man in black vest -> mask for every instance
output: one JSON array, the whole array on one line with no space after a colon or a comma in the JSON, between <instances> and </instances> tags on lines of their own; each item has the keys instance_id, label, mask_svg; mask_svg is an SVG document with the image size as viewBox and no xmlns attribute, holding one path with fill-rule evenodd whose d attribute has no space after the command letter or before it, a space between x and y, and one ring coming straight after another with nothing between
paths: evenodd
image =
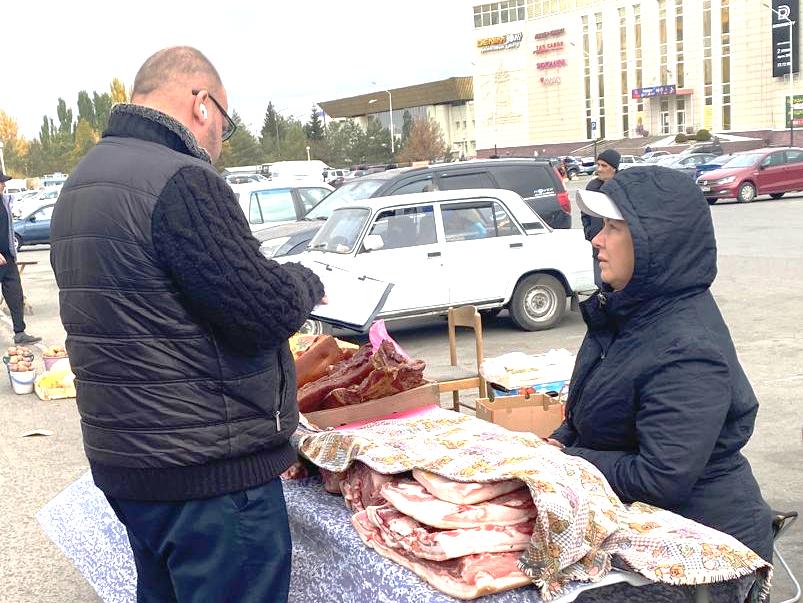
<instances>
[{"instance_id":1,"label":"man in black vest","mask_svg":"<svg viewBox=\"0 0 803 603\"><path fill-rule=\"evenodd\" d=\"M14 339L14 344L30 344L41 341L41 337L32 336L25 333L26 326L24 320L24 296L18 267L16 261L16 251L14 242L13 219L8 196L4 194L6 184L11 178L0 171L0 202L2 206L0 210L0 281L2 288L2 295L9 309L15 334Z\"/></svg>"},{"instance_id":2,"label":"man in black vest","mask_svg":"<svg viewBox=\"0 0 803 603\"><path fill-rule=\"evenodd\" d=\"M84 446L95 480L126 527L138 571L138 602L203 601L287 601L291 548L287 514L279 475L297 458L288 440L298 424L294 364L287 342L325 295L322 284L312 272L297 264L280 265L263 257L230 187L211 165L236 126L227 114L228 98L217 71L205 56L192 47L173 47L157 52L142 65L134 81L131 104L115 105L101 141L86 155L65 184L52 219L51 261L60 291L60 309L76 383Z\"/></svg>"}]
</instances>

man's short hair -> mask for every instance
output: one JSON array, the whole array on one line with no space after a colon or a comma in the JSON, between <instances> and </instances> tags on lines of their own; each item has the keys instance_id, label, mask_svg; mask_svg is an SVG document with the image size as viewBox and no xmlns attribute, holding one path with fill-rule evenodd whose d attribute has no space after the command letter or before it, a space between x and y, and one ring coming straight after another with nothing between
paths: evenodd
<instances>
[{"instance_id":1,"label":"man's short hair","mask_svg":"<svg viewBox=\"0 0 803 603\"><path fill-rule=\"evenodd\" d=\"M187 46L178 46L160 50L147 59L136 75L131 96L148 95L182 76L198 76L197 87L207 86L222 87L222 82L217 71L210 61L197 49Z\"/></svg>"}]
</instances>

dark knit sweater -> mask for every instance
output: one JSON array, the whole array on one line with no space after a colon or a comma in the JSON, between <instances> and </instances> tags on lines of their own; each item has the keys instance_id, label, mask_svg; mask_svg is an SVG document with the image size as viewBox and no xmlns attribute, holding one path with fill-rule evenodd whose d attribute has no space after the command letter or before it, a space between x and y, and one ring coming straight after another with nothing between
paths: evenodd
<instances>
[{"instance_id":1,"label":"dark knit sweater","mask_svg":"<svg viewBox=\"0 0 803 603\"><path fill-rule=\"evenodd\" d=\"M187 129L167 115L136 105L117 105L104 136L75 169L63 189L51 223L51 261L60 291L60 306L72 368L75 373L84 445L97 486L111 497L139 500L183 500L211 497L263 484L279 475L296 457L288 442L298 423L294 366L287 342L325 292L315 274L297 264L281 265L262 256L232 192Z\"/></svg>"}]
</instances>

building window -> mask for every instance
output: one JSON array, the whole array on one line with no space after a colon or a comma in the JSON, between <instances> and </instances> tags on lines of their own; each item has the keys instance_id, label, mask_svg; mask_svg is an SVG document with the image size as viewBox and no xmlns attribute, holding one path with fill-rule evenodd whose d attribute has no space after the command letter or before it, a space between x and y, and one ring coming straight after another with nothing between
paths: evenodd
<instances>
[{"instance_id":1,"label":"building window","mask_svg":"<svg viewBox=\"0 0 803 603\"><path fill-rule=\"evenodd\" d=\"M669 106L669 102L667 97L662 96L660 102L660 112L661 134L670 134Z\"/></svg>"},{"instance_id":2,"label":"building window","mask_svg":"<svg viewBox=\"0 0 803 603\"><path fill-rule=\"evenodd\" d=\"M633 5L634 25L634 40L635 66L636 88L643 88L642 62L642 41L640 5ZM637 102L637 112L644 112L644 105L642 99Z\"/></svg>"},{"instance_id":3,"label":"building window","mask_svg":"<svg viewBox=\"0 0 803 603\"><path fill-rule=\"evenodd\" d=\"M683 6L683 0L675 0L676 10L676 18L675 16L676 30L676 84L678 88L684 87L684 55Z\"/></svg>"},{"instance_id":4,"label":"building window","mask_svg":"<svg viewBox=\"0 0 803 603\"><path fill-rule=\"evenodd\" d=\"M722 45L722 130L730 130L732 126L731 121L731 104L730 63L730 40L729 17L729 0L721 0L721 21L722 35L721 34Z\"/></svg>"},{"instance_id":5,"label":"building window","mask_svg":"<svg viewBox=\"0 0 803 603\"><path fill-rule=\"evenodd\" d=\"M589 140L593 138L592 123L591 90L591 71L589 49L590 51L589 34L589 27L588 16L584 15L582 19L583 46L584 56L584 84L585 102L586 124L586 136Z\"/></svg>"},{"instance_id":6,"label":"building window","mask_svg":"<svg viewBox=\"0 0 803 603\"><path fill-rule=\"evenodd\" d=\"M685 99L677 98L676 103L676 116L677 132L681 133L685 132L686 122L686 114Z\"/></svg>"},{"instance_id":7,"label":"building window","mask_svg":"<svg viewBox=\"0 0 803 603\"><path fill-rule=\"evenodd\" d=\"M661 85L668 85L668 46L667 41L666 0L659 0L658 4L659 16L659 40L660 62L660 81Z\"/></svg>"},{"instance_id":8,"label":"building window","mask_svg":"<svg viewBox=\"0 0 803 603\"><path fill-rule=\"evenodd\" d=\"M620 53L621 75L622 116L622 134L624 138L629 138L629 98L628 81L627 38L626 15L624 7L620 7L618 11L620 30Z\"/></svg>"},{"instance_id":9,"label":"building window","mask_svg":"<svg viewBox=\"0 0 803 603\"><path fill-rule=\"evenodd\" d=\"M603 67L604 48L603 43L602 13L595 13L596 37L596 54L599 107L599 136L604 138L606 134L605 127L605 89Z\"/></svg>"},{"instance_id":10,"label":"building window","mask_svg":"<svg viewBox=\"0 0 803 603\"><path fill-rule=\"evenodd\" d=\"M712 105L713 89L712 59L711 36L711 0L703 0L703 67L704 89L704 105Z\"/></svg>"},{"instance_id":11,"label":"building window","mask_svg":"<svg viewBox=\"0 0 803 603\"><path fill-rule=\"evenodd\" d=\"M507 0L509 1L491 3L474 6L474 28L484 27L501 23L506 23L525 20L527 16L527 0Z\"/></svg>"}]
</instances>

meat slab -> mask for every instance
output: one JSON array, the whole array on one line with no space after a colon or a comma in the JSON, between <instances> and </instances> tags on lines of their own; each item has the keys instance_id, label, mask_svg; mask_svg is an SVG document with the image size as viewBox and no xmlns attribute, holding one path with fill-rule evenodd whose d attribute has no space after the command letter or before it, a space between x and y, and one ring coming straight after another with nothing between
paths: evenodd
<instances>
[{"instance_id":1,"label":"meat slab","mask_svg":"<svg viewBox=\"0 0 803 603\"><path fill-rule=\"evenodd\" d=\"M481 527L450 530L438 530L420 523L386 503L380 506L370 506L365 509L369 520L379 531L384 543L391 548L401 548L417 557L437 561L442 561L475 554L486 553L522 551L526 549L533 530L532 520L512 526L485 525Z\"/></svg>"},{"instance_id":2,"label":"meat slab","mask_svg":"<svg viewBox=\"0 0 803 603\"><path fill-rule=\"evenodd\" d=\"M344 497L346 507L355 512L364 510L367 506L380 505L385 502L381 494L381 488L389 482L398 481L398 476L380 474L361 462L354 462L345 473L340 483L340 491Z\"/></svg>"},{"instance_id":3,"label":"meat slab","mask_svg":"<svg viewBox=\"0 0 803 603\"><path fill-rule=\"evenodd\" d=\"M418 469L413 469L413 476L428 492L439 499L457 504L472 504L484 502L524 487L524 482L517 480L510 480L488 483L478 483L474 482L466 483L450 480L433 473Z\"/></svg>"},{"instance_id":4,"label":"meat slab","mask_svg":"<svg viewBox=\"0 0 803 603\"><path fill-rule=\"evenodd\" d=\"M363 542L383 556L410 570L437 589L455 598L469 600L490 594L530 584L530 579L517 568L518 552L474 554L446 561L432 561L419 558L401 548L394 548L386 544L378 528L370 520L365 510L352 516L352 523Z\"/></svg>"},{"instance_id":5,"label":"meat slab","mask_svg":"<svg viewBox=\"0 0 803 603\"><path fill-rule=\"evenodd\" d=\"M483 503L463 505L441 500L432 495L418 481L408 480L386 483L381 490L382 497L398 510L422 523L433 527L445 529L482 527L487 525L510 526L522 523L536 516L536 508L528 490L522 489L503 495Z\"/></svg>"}]
</instances>

